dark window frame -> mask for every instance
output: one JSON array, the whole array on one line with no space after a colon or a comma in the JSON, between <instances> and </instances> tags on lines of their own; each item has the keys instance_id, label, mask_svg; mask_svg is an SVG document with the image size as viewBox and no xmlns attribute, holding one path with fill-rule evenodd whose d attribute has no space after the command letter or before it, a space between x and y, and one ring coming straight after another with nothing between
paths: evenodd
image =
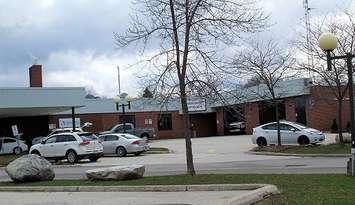
<instances>
[{"instance_id":1,"label":"dark window frame","mask_svg":"<svg viewBox=\"0 0 355 205\"><path fill-rule=\"evenodd\" d=\"M158 120L158 130L171 130L173 129L172 122L172 114L170 113L163 113L165 114L160 114Z\"/></svg>"}]
</instances>

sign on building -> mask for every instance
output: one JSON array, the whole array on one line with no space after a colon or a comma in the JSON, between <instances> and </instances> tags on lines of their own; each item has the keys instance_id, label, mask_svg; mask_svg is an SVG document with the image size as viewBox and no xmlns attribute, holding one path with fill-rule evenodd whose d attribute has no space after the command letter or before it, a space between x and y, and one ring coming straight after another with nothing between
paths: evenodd
<instances>
[{"instance_id":1,"label":"sign on building","mask_svg":"<svg viewBox=\"0 0 355 205\"><path fill-rule=\"evenodd\" d=\"M206 100L204 99L192 99L194 100L189 100L187 101L188 111L206 111Z\"/></svg>"},{"instance_id":2,"label":"sign on building","mask_svg":"<svg viewBox=\"0 0 355 205\"><path fill-rule=\"evenodd\" d=\"M60 118L59 121L59 128L71 128L73 126L72 123L72 118ZM80 118L75 118L75 127L80 127Z\"/></svg>"},{"instance_id":3,"label":"sign on building","mask_svg":"<svg viewBox=\"0 0 355 205\"><path fill-rule=\"evenodd\" d=\"M19 134L17 125L13 125L11 126L12 130L13 136L18 136Z\"/></svg>"}]
</instances>

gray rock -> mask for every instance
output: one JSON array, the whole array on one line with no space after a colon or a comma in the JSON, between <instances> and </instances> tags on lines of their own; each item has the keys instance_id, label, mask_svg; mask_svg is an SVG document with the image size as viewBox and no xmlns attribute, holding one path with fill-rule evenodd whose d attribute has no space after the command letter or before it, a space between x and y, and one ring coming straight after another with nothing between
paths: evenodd
<instances>
[{"instance_id":1,"label":"gray rock","mask_svg":"<svg viewBox=\"0 0 355 205\"><path fill-rule=\"evenodd\" d=\"M93 180L126 180L142 178L144 174L145 170L145 166L143 165L131 165L129 166L118 166L88 170L86 171L86 175L88 179Z\"/></svg>"},{"instance_id":2,"label":"gray rock","mask_svg":"<svg viewBox=\"0 0 355 205\"><path fill-rule=\"evenodd\" d=\"M42 157L41 157L37 155L29 154L30 155L25 155L15 160L9 164L7 166L5 170L6 172L13 181L18 182L22 182L45 181L49 181L53 180L55 176L51 163Z\"/></svg>"}]
</instances>

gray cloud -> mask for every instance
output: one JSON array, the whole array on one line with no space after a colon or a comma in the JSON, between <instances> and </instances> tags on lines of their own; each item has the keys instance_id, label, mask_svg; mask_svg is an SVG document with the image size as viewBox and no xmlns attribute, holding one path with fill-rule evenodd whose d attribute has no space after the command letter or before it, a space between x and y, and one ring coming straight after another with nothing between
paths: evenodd
<instances>
[{"instance_id":1,"label":"gray cloud","mask_svg":"<svg viewBox=\"0 0 355 205\"><path fill-rule=\"evenodd\" d=\"M44 78L46 86L85 86L101 95L112 96L116 91L117 84L116 73L116 65L122 65L122 86L125 91L135 94L138 87L134 76L135 70L125 69L129 64L133 64L139 57L133 48L122 50L115 50L112 34L115 31L123 31L129 23L129 14L132 10L131 2L127 0L44 0L0 0L0 87L19 86L28 86L27 68L34 62L30 55L38 57L39 61L44 67L45 74ZM302 0L261 0L261 4L267 12L271 12L272 21L276 24L269 31L261 35L269 35L281 40L294 38L294 30L302 23L303 13ZM339 12L339 8L343 9L351 6L351 0L309 0L311 7L316 8L312 11L312 15L322 15L332 12Z\"/></svg>"}]
</instances>

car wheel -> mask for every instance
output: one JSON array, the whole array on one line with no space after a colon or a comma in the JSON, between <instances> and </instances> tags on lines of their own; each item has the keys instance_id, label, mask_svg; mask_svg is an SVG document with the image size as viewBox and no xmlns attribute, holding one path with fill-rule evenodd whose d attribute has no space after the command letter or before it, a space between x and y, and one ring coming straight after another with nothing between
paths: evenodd
<instances>
[{"instance_id":1,"label":"car wheel","mask_svg":"<svg viewBox=\"0 0 355 205\"><path fill-rule=\"evenodd\" d=\"M298 143L301 145L308 145L310 142L309 138L306 136L300 136L298 139Z\"/></svg>"},{"instance_id":2,"label":"car wheel","mask_svg":"<svg viewBox=\"0 0 355 205\"><path fill-rule=\"evenodd\" d=\"M35 155L41 156L40 152L36 150L34 150L30 153L32 154L36 154Z\"/></svg>"},{"instance_id":3,"label":"car wheel","mask_svg":"<svg viewBox=\"0 0 355 205\"><path fill-rule=\"evenodd\" d=\"M22 149L20 147L16 147L13 149L13 153L16 155L18 155L22 153Z\"/></svg>"},{"instance_id":4,"label":"car wheel","mask_svg":"<svg viewBox=\"0 0 355 205\"><path fill-rule=\"evenodd\" d=\"M266 146L267 146L267 142L265 138L264 137L260 137L256 139L258 140L256 142L259 147Z\"/></svg>"},{"instance_id":5,"label":"car wheel","mask_svg":"<svg viewBox=\"0 0 355 205\"><path fill-rule=\"evenodd\" d=\"M68 161L68 162L73 164L73 163L77 162L77 155L75 151L71 150L69 150L66 155L66 157Z\"/></svg>"},{"instance_id":6,"label":"car wheel","mask_svg":"<svg viewBox=\"0 0 355 205\"><path fill-rule=\"evenodd\" d=\"M146 134L142 134L141 137L143 139L147 141L148 139L149 141L149 135L145 133Z\"/></svg>"},{"instance_id":7,"label":"car wheel","mask_svg":"<svg viewBox=\"0 0 355 205\"><path fill-rule=\"evenodd\" d=\"M100 158L98 157L89 157L89 159L91 162L95 162Z\"/></svg>"},{"instance_id":8,"label":"car wheel","mask_svg":"<svg viewBox=\"0 0 355 205\"><path fill-rule=\"evenodd\" d=\"M142 154L142 152L137 152L133 154L136 156L138 156Z\"/></svg>"},{"instance_id":9,"label":"car wheel","mask_svg":"<svg viewBox=\"0 0 355 205\"><path fill-rule=\"evenodd\" d=\"M127 152L125 148L121 146L119 147L117 147L116 152L116 153L118 157L122 157L126 156Z\"/></svg>"}]
</instances>

